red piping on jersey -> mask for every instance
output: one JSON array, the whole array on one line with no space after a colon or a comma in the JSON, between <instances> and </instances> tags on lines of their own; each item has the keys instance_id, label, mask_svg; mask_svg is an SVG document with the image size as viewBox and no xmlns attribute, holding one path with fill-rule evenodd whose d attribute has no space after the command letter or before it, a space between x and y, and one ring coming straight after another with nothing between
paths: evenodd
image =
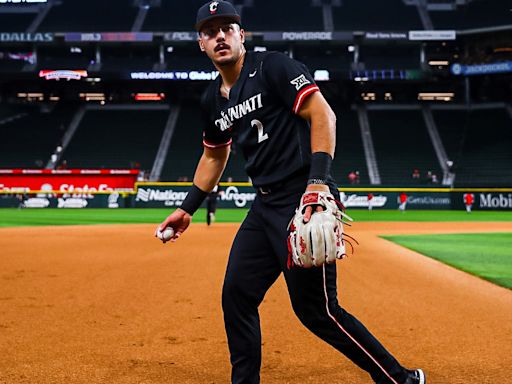
<instances>
[{"instance_id":1,"label":"red piping on jersey","mask_svg":"<svg viewBox=\"0 0 512 384\"><path fill-rule=\"evenodd\" d=\"M324 292L326 303L326 310L328 315L334 322L340 330L344 333L364 352L382 371L390 380L394 384L398 384L397 382L371 354L345 329L331 313L329 308L329 304L327 290L326 274L325 267L325 263L323 266L323 284Z\"/></svg>"},{"instance_id":2,"label":"red piping on jersey","mask_svg":"<svg viewBox=\"0 0 512 384\"><path fill-rule=\"evenodd\" d=\"M232 139L230 139L227 143L219 144L214 144L206 142L206 140L203 140L203 145L208 148L213 148L211 149L224 147L232 144Z\"/></svg>"},{"instance_id":3,"label":"red piping on jersey","mask_svg":"<svg viewBox=\"0 0 512 384\"><path fill-rule=\"evenodd\" d=\"M306 87L297 94L292 110L296 114L299 112L302 105L305 99L311 94L319 90L318 86L313 84L313 85L308 86Z\"/></svg>"}]
</instances>

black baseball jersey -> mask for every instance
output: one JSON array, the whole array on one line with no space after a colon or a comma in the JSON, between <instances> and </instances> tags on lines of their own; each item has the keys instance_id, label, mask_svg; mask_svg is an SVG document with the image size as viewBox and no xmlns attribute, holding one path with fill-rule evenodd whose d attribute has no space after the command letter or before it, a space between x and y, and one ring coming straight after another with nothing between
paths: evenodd
<instances>
[{"instance_id":1,"label":"black baseball jersey","mask_svg":"<svg viewBox=\"0 0 512 384\"><path fill-rule=\"evenodd\" d=\"M210 85L203 96L202 105L207 122L203 135L203 143L206 147L213 148L230 145L234 139L246 160L246 170L255 186L269 185L285 179L297 171L310 165L311 153L309 123L297 115L302 105L309 95L319 90L306 66L278 52L247 52L242 70L238 80L231 90L229 100L220 95L221 80L220 76Z\"/></svg>"}]
</instances>

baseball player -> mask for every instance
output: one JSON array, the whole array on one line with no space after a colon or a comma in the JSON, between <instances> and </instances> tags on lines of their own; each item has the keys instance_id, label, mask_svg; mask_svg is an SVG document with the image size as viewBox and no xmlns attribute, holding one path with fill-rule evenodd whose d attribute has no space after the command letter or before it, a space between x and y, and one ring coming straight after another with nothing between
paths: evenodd
<instances>
[{"instance_id":1,"label":"baseball player","mask_svg":"<svg viewBox=\"0 0 512 384\"><path fill-rule=\"evenodd\" d=\"M471 213L472 209L472 206L474 202L474 194L468 193L467 193L463 195L463 197L467 213Z\"/></svg>"},{"instance_id":2,"label":"baseball player","mask_svg":"<svg viewBox=\"0 0 512 384\"><path fill-rule=\"evenodd\" d=\"M206 221L208 226L210 226L215 220L215 216L217 204L217 202L219 194L219 187L217 184L209 194L208 193L207 200L207 204Z\"/></svg>"},{"instance_id":3,"label":"baseball player","mask_svg":"<svg viewBox=\"0 0 512 384\"><path fill-rule=\"evenodd\" d=\"M399 194L399 209L401 212L405 212L406 208L406 205L408 200L408 196L403 192Z\"/></svg>"},{"instance_id":4,"label":"baseball player","mask_svg":"<svg viewBox=\"0 0 512 384\"><path fill-rule=\"evenodd\" d=\"M284 275L294 312L309 330L341 352L369 374L375 383L410 384L424 384L426 380L422 370L407 370L395 359L360 322L338 305L335 263L309 268L289 267L287 239L289 234L287 227L299 203L305 205L303 222L314 222L313 216L322 214L322 206L304 204L319 196L339 196L330 171L335 145L336 118L305 66L280 53L272 52L246 52L244 45L245 32L240 25L240 17L231 3L223 1L210 1L198 10L196 23L199 47L213 62L221 75L210 84L203 98L202 106L208 121L204 131L204 152L198 164L191 189L182 205L162 222L158 229L162 230L169 226L175 230L174 241L187 229L196 210L218 182L228 159L231 141L236 137L238 149L246 158L246 170L257 190L257 196L232 245L223 286L222 305L231 359L233 384L260 384L261 338L258 308L267 291L280 275Z\"/></svg>"},{"instance_id":5,"label":"baseball player","mask_svg":"<svg viewBox=\"0 0 512 384\"><path fill-rule=\"evenodd\" d=\"M373 193L369 192L371 193L368 193L367 197L368 205L368 210L371 211L372 211L373 205L373 201L374 197Z\"/></svg>"}]
</instances>

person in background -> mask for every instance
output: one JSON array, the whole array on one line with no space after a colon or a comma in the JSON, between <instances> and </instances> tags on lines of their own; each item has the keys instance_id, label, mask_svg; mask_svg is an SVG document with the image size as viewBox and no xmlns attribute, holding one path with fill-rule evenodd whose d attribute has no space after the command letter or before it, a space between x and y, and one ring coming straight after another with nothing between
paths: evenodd
<instances>
[{"instance_id":1,"label":"person in background","mask_svg":"<svg viewBox=\"0 0 512 384\"><path fill-rule=\"evenodd\" d=\"M373 201L374 197L373 193L369 192L371 193L368 193L367 197L368 201L368 210L371 211L372 211L373 205Z\"/></svg>"},{"instance_id":2,"label":"person in background","mask_svg":"<svg viewBox=\"0 0 512 384\"><path fill-rule=\"evenodd\" d=\"M408 200L408 196L403 192L399 195L399 210L403 212L405 212L406 208L407 200Z\"/></svg>"},{"instance_id":3,"label":"person in background","mask_svg":"<svg viewBox=\"0 0 512 384\"><path fill-rule=\"evenodd\" d=\"M217 206L217 202L219 193L219 186L218 183L208 195L207 198L207 206L206 221L208 226L210 226L215 220L215 215Z\"/></svg>"},{"instance_id":4,"label":"person in background","mask_svg":"<svg viewBox=\"0 0 512 384\"><path fill-rule=\"evenodd\" d=\"M472 206L474 202L474 194L469 193L465 193L463 197L467 213L471 213L472 210Z\"/></svg>"}]
</instances>

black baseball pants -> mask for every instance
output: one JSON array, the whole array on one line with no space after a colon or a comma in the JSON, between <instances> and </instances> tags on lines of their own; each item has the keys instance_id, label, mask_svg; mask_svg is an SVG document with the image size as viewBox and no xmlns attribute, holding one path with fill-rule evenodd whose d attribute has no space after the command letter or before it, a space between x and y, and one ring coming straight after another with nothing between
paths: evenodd
<instances>
[{"instance_id":1,"label":"black baseball pants","mask_svg":"<svg viewBox=\"0 0 512 384\"><path fill-rule=\"evenodd\" d=\"M396 360L358 320L338 305L336 281L336 264L315 268L305 269L294 267L288 269L287 227L302 194L305 189L305 178L296 180L292 180L277 191L270 189L265 194L259 193L251 209L236 235L230 254L223 288L222 301L226 329L231 357L232 371L232 384L260 384L261 348L261 335L258 308L265 294L282 272L284 275L294 312L300 320L309 330L341 352L356 364L370 374L375 383L384 384L403 384L408 376L405 370ZM337 190L331 188L337 197Z\"/></svg>"}]
</instances>

